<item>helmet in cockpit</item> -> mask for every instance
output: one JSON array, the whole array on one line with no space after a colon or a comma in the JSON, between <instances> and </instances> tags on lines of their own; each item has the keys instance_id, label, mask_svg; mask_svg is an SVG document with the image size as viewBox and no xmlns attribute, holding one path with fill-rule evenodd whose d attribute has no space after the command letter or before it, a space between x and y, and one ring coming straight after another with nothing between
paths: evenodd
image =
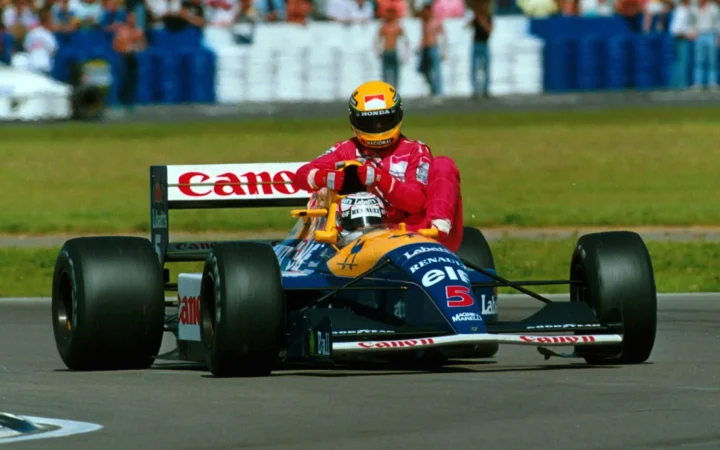
<instances>
[{"instance_id":1,"label":"helmet in cockpit","mask_svg":"<svg viewBox=\"0 0 720 450\"><path fill-rule=\"evenodd\" d=\"M387 213L381 199L377 196L373 194L365 192L358 192L346 196L342 198L338 205L337 218L337 227L340 235L338 242L338 246L343 247L368 231L375 228L383 223Z\"/></svg>"}]
</instances>

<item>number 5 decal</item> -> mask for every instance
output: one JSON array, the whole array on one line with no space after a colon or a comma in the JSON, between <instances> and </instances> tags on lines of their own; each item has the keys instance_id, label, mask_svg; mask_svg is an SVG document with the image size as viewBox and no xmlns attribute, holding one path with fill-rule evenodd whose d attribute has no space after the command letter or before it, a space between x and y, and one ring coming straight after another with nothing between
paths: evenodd
<instances>
[{"instance_id":1,"label":"number 5 decal","mask_svg":"<svg viewBox=\"0 0 720 450\"><path fill-rule=\"evenodd\" d=\"M474 301L472 297L469 292L470 292L469 288L462 286L446 286L447 307L465 307L473 305Z\"/></svg>"}]
</instances>

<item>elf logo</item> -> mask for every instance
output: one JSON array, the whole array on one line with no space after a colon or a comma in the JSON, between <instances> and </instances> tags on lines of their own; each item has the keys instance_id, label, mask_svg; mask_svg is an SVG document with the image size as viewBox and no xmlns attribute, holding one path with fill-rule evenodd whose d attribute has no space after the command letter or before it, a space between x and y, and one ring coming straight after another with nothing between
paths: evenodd
<instances>
[{"instance_id":1,"label":"elf logo","mask_svg":"<svg viewBox=\"0 0 720 450\"><path fill-rule=\"evenodd\" d=\"M465 283L469 283L469 276L465 271L448 266L446 266L442 269L433 269L428 271L422 278L422 285L425 287L430 287L446 279L453 281L461 280Z\"/></svg>"}]
</instances>

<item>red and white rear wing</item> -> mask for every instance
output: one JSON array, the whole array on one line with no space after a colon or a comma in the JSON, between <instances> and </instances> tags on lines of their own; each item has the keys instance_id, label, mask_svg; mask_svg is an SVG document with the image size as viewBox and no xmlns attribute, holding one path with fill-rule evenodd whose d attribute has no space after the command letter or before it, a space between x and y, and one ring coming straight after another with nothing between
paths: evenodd
<instances>
[{"instance_id":1,"label":"red and white rear wing","mask_svg":"<svg viewBox=\"0 0 720 450\"><path fill-rule=\"evenodd\" d=\"M490 343L537 346L543 347L564 346L582 346L616 344L622 343L623 337L617 334L601 335L560 335L556 336L546 335L523 335L466 334L448 336L388 341L366 341L344 342L332 342L332 352L336 354L357 353L380 351L399 351L419 348L442 347L451 347L460 345Z\"/></svg>"},{"instance_id":2,"label":"red and white rear wing","mask_svg":"<svg viewBox=\"0 0 720 450\"><path fill-rule=\"evenodd\" d=\"M305 207L310 199L310 193L300 190L293 186L294 173L305 163L299 162L281 163L225 164L150 166L150 204L151 240L157 252L161 264L165 264L169 241L169 211L181 209L206 209L260 207ZM197 243L188 243L189 248Z\"/></svg>"},{"instance_id":3,"label":"red and white rear wing","mask_svg":"<svg viewBox=\"0 0 720 450\"><path fill-rule=\"evenodd\" d=\"M151 171L151 178L155 178L153 187L159 184L167 190L168 209L233 208L267 206L306 206L311 194L294 187L292 183L295 172L305 163L299 162L286 163L219 164L207 165L186 165L152 166ZM152 177L153 172L158 176Z\"/></svg>"}]
</instances>

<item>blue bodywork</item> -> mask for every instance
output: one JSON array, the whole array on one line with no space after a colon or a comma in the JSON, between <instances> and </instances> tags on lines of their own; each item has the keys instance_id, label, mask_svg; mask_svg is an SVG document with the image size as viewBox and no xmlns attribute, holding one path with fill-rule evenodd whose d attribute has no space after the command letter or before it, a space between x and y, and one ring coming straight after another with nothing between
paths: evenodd
<instances>
[{"instance_id":1,"label":"blue bodywork","mask_svg":"<svg viewBox=\"0 0 720 450\"><path fill-rule=\"evenodd\" d=\"M356 284L364 286L379 286L403 285L408 287L407 291L368 290L362 291L342 292L342 296L375 308L385 308L386 312L403 318L409 325L423 328L432 327L447 329L448 323L456 334L486 333L485 322L497 322L496 295L492 287L471 288L471 283L493 282L489 277L467 267L455 254L439 243L411 243L390 251L381 260L389 259L393 262ZM353 279L337 276L329 270L327 262L337 253L331 245L310 240L288 239L275 245L274 250L279 260L283 278L283 285L286 290L311 288L323 293L328 292L322 288L343 286Z\"/></svg>"}]
</instances>

